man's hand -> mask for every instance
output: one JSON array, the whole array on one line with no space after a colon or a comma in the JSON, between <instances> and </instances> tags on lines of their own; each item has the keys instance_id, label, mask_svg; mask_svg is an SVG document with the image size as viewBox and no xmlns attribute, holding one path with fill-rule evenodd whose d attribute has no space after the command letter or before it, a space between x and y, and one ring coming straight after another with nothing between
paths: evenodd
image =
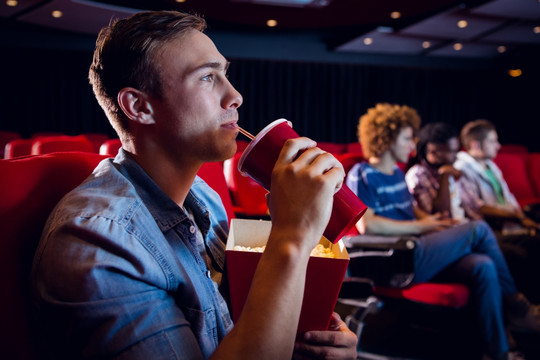
<instances>
[{"instance_id":1,"label":"man's hand","mask_svg":"<svg viewBox=\"0 0 540 360\"><path fill-rule=\"evenodd\" d=\"M438 174L441 175L447 175L451 176L456 180L457 180L462 176L462 172L454 167L453 165L442 165L438 170Z\"/></svg>"},{"instance_id":2,"label":"man's hand","mask_svg":"<svg viewBox=\"0 0 540 360\"><path fill-rule=\"evenodd\" d=\"M337 313L333 313L328 331L310 331L305 333L302 339L298 340L295 345L295 351L293 355L293 360L316 359L357 359L357 336L346 326Z\"/></svg>"},{"instance_id":3,"label":"man's hand","mask_svg":"<svg viewBox=\"0 0 540 360\"><path fill-rule=\"evenodd\" d=\"M341 188L345 174L341 163L330 154L316 147L316 142L306 138L289 139L285 144L273 169L270 193L268 202L273 224L273 228L288 232L291 237L290 241L297 239L310 238L309 251L317 244L329 221L335 192Z\"/></svg>"},{"instance_id":4,"label":"man's hand","mask_svg":"<svg viewBox=\"0 0 540 360\"><path fill-rule=\"evenodd\" d=\"M445 218L440 212L435 214L426 216L418 220L418 224L421 225L421 229L422 229L420 233L425 234L433 232L440 231L447 229L459 223L459 221L449 218Z\"/></svg>"}]
</instances>

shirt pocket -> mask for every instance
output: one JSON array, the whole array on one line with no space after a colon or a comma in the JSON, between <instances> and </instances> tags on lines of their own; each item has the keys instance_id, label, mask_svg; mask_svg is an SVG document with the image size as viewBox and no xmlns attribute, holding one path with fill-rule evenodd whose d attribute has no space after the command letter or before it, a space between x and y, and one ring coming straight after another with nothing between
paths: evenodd
<instances>
[{"instance_id":1,"label":"shirt pocket","mask_svg":"<svg viewBox=\"0 0 540 360\"><path fill-rule=\"evenodd\" d=\"M183 309L187 319L190 323L191 328L200 345L204 357L207 358L214 352L218 344L218 336L216 316L216 311L212 308L202 311L198 309L188 308Z\"/></svg>"}]
</instances>

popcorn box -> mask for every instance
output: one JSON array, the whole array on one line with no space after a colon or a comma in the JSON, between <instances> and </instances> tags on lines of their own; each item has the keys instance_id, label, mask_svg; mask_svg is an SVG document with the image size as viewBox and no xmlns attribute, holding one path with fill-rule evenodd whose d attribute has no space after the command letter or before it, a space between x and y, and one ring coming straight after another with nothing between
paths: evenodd
<instances>
[{"instance_id":1,"label":"popcorn box","mask_svg":"<svg viewBox=\"0 0 540 360\"><path fill-rule=\"evenodd\" d=\"M304 295L297 332L300 333L311 330L327 330L349 262L349 257L344 244L341 240L334 244L323 237L319 243L328 248L335 254L335 258L321 257L312 256L308 262ZM232 219L228 240L226 246L226 256L229 287L233 321L237 321L241 313L248 294L257 265L262 253L256 252L233 250L236 245L247 247L258 247L265 246L269 236L271 227L271 221L238 219Z\"/></svg>"}]
</instances>

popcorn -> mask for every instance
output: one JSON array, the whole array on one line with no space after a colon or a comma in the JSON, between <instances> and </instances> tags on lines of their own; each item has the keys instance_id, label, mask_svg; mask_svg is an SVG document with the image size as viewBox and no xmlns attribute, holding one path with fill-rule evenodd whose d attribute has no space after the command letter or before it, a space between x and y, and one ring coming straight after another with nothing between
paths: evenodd
<instances>
[{"instance_id":1,"label":"popcorn","mask_svg":"<svg viewBox=\"0 0 540 360\"><path fill-rule=\"evenodd\" d=\"M311 252L311 256L320 257L331 258L335 258L336 256L334 252L329 248L323 246L322 244L318 244Z\"/></svg>"},{"instance_id":2,"label":"popcorn","mask_svg":"<svg viewBox=\"0 0 540 360\"><path fill-rule=\"evenodd\" d=\"M255 247L245 246L235 245L233 248L233 250L238 251L259 252L260 253L264 252L265 246Z\"/></svg>"},{"instance_id":3,"label":"popcorn","mask_svg":"<svg viewBox=\"0 0 540 360\"><path fill-rule=\"evenodd\" d=\"M336 257L335 253L329 248L325 247L321 244L318 244L311 252L311 256L317 257L334 258ZM264 252L265 246L255 247L235 245L232 249L236 251L241 251L256 252L260 253Z\"/></svg>"}]
</instances>

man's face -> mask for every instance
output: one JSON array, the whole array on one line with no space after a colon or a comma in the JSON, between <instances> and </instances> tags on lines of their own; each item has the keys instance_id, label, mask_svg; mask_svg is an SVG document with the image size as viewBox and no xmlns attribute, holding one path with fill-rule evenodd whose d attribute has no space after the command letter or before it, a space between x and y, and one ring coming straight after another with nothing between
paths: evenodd
<instances>
[{"instance_id":1,"label":"man's face","mask_svg":"<svg viewBox=\"0 0 540 360\"><path fill-rule=\"evenodd\" d=\"M163 85L162 98L151 98L159 146L167 150L169 155L184 161L202 162L223 160L233 155L236 150L236 143L238 114L237 109L242 103L242 97L228 81L227 74L228 62L219 52L212 41L204 34L198 31L193 30L188 33L165 44L154 57L154 63L160 73Z\"/></svg>"},{"instance_id":2,"label":"man's face","mask_svg":"<svg viewBox=\"0 0 540 360\"><path fill-rule=\"evenodd\" d=\"M453 164L456 159L457 154L460 146L458 138L454 137L449 139L446 143L442 144L438 143L428 142L426 146L426 161L430 164L434 166L440 166L444 165Z\"/></svg>"},{"instance_id":3,"label":"man's face","mask_svg":"<svg viewBox=\"0 0 540 360\"><path fill-rule=\"evenodd\" d=\"M486 138L482 141L481 146L481 150L483 154L483 158L486 159L491 159L495 158L501 146L498 140L498 136L496 131L492 130L487 134Z\"/></svg>"},{"instance_id":4,"label":"man's face","mask_svg":"<svg viewBox=\"0 0 540 360\"><path fill-rule=\"evenodd\" d=\"M389 149L392 154L394 158L397 162L407 162L411 153L415 148L415 144L413 136L413 131L412 127L405 127L400 130L395 142L391 145Z\"/></svg>"}]
</instances>

